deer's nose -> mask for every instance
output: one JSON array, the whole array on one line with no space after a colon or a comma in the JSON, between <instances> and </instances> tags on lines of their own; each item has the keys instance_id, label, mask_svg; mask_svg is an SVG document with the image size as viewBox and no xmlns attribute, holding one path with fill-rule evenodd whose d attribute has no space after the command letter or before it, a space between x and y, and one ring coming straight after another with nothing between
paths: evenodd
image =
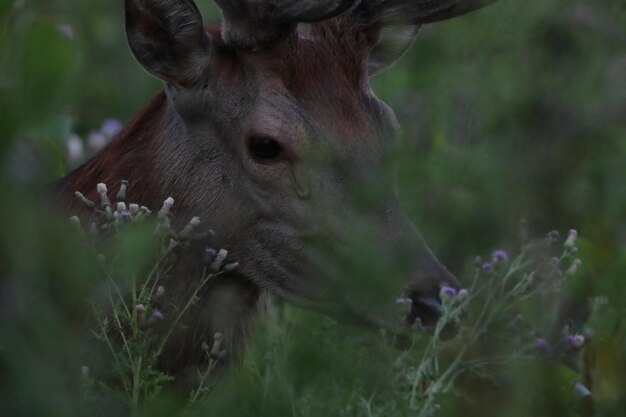
<instances>
[{"instance_id":1,"label":"deer's nose","mask_svg":"<svg viewBox=\"0 0 626 417\"><path fill-rule=\"evenodd\" d=\"M444 311L444 308L439 297L425 297L418 294L413 294L410 298L412 301L411 309L406 318L407 325L414 326L417 324L429 332L434 332ZM454 338L458 332L458 327L456 323L445 323L444 327L440 330L439 337L443 340L448 340Z\"/></svg>"},{"instance_id":2,"label":"deer's nose","mask_svg":"<svg viewBox=\"0 0 626 417\"><path fill-rule=\"evenodd\" d=\"M411 308L405 320L407 325L413 327L423 327L426 331L434 332L444 312L444 308L441 301L440 294L442 286L448 286L458 290L462 287L459 281L450 272L437 262L432 264L429 270L429 274L416 277L406 288L406 293L411 302ZM453 338L458 332L458 325L454 323L446 323L440 331L439 335L441 339L446 340Z\"/></svg>"}]
</instances>

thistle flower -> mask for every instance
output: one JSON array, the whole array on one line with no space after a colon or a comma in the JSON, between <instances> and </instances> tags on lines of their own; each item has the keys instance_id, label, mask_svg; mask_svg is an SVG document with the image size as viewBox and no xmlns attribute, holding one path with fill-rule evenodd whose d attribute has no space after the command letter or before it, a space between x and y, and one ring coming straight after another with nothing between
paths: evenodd
<instances>
[{"instance_id":1,"label":"thistle flower","mask_svg":"<svg viewBox=\"0 0 626 417\"><path fill-rule=\"evenodd\" d=\"M96 206L95 203L88 199L81 193L77 191L76 190L75 195L89 210L94 210Z\"/></svg>"},{"instance_id":2,"label":"thistle flower","mask_svg":"<svg viewBox=\"0 0 626 417\"><path fill-rule=\"evenodd\" d=\"M120 188L116 196L116 201L121 202L125 201L126 200L126 196L129 183L127 180L122 180L120 186Z\"/></svg>"},{"instance_id":3,"label":"thistle flower","mask_svg":"<svg viewBox=\"0 0 626 417\"><path fill-rule=\"evenodd\" d=\"M584 336L580 334L570 334L565 336L565 341L568 346L574 349L579 349L583 347L586 341Z\"/></svg>"},{"instance_id":4,"label":"thistle flower","mask_svg":"<svg viewBox=\"0 0 626 417\"><path fill-rule=\"evenodd\" d=\"M104 134L100 131L95 130L91 131L87 137L87 142L88 146L93 153L97 152L103 149L109 142L109 138Z\"/></svg>"},{"instance_id":5,"label":"thistle flower","mask_svg":"<svg viewBox=\"0 0 626 417\"><path fill-rule=\"evenodd\" d=\"M469 291L466 289L463 289L459 290L456 298L458 299L456 300L462 301L466 300L469 296Z\"/></svg>"},{"instance_id":6,"label":"thistle flower","mask_svg":"<svg viewBox=\"0 0 626 417\"><path fill-rule=\"evenodd\" d=\"M226 265L223 270L224 270L225 273L231 273L235 271L239 266L239 264L238 262L234 262Z\"/></svg>"},{"instance_id":7,"label":"thistle flower","mask_svg":"<svg viewBox=\"0 0 626 417\"><path fill-rule=\"evenodd\" d=\"M139 205L137 204L129 204L129 210L131 214L132 215L136 215L139 211Z\"/></svg>"},{"instance_id":8,"label":"thistle flower","mask_svg":"<svg viewBox=\"0 0 626 417\"><path fill-rule=\"evenodd\" d=\"M545 354L549 353L551 350L550 344L544 339L542 338L538 338L534 341L533 346L533 348L540 353Z\"/></svg>"},{"instance_id":9,"label":"thistle flower","mask_svg":"<svg viewBox=\"0 0 626 417\"><path fill-rule=\"evenodd\" d=\"M145 321L146 308L145 307L143 304L139 304L135 306L135 311L137 315L138 320L140 323L144 323Z\"/></svg>"},{"instance_id":10,"label":"thistle flower","mask_svg":"<svg viewBox=\"0 0 626 417\"><path fill-rule=\"evenodd\" d=\"M508 261L509 257L507 252L503 250L499 249L501 250L497 250L492 253L492 259L493 263L497 264L498 263L504 263Z\"/></svg>"},{"instance_id":11,"label":"thistle flower","mask_svg":"<svg viewBox=\"0 0 626 417\"><path fill-rule=\"evenodd\" d=\"M175 202L175 201L172 197L168 197L163 203L162 207L159 211L157 215L159 219L162 219L169 215L170 212Z\"/></svg>"},{"instance_id":12,"label":"thistle flower","mask_svg":"<svg viewBox=\"0 0 626 417\"><path fill-rule=\"evenodd\" d=\"M582 261L578 258L574 260L571 265L565 273L566 276L571 276L575 274L581 266L582 265Z\"/></svg>"},{"instance_id":13,"label":"thistle flower","mask_svg":"<svg viewBox=\"0 0 626 417\"><path fill-rule=\"evenodd\" d=\"M164 319L164 315L158 310L155 310L152 315L151 317L154 319L158 320L162 320Z\"/></svg>"},{"instance_id":14,"label":"thistle flower","mask_svg":"<svg viewBox=\"0 0 626 417\"><path fill-rule=\"evenodd\" d=\"M72 224L72 225L80 228L81 224L80 218L77 216L73 216L69 218L70 224Z\"/></svg>"},{"instance_id":15,"label":"thistle flower","mask_svg":"<svg viewBox=\"0 0 626 417\"><path fill-rule=\"evenodd\" d=\"M163 286L158 286L158 287L155 294L155 298L158 299L159 299L164 295L165 291L165 287Z\"/></svg>"},{"instance_id":16,"label":"thistle flower","mask_svg":"<svg viewBox=\"0 0 626 417\"><path fill-rule=\"evenodd\" d=\"M181 239L187 239L191 238L193 233L197 227L201 224L201 221L199 217L193 217L190 221L183 229L180 233L179 235Z\"/></svg>"},{"instance_id":17,"label":"thistle flower","mask_svg":"<svg viewBox=\"0 0 626 417\"><path fill-rule=\"evenodd\" d=\"M440 295L442 299L450 298L454 298L458 295L457 290L451 287L445 285L441 287L440 291Z\"/></svg>"},{"instance_id":18,"label":"thistle flower","mask_svg":"<svg viewBox=\"0 0 626 417\"><path fill-rule=\"evenodd\" d=\"M574 249L578 234L577 230L573 229L571 229L568 234L568 236L564 244L564 248L569 250Z\"/></svg>"},{"instance_id":19,"label":"thistle flower","mask_svg":"<svg viewBox=\"0 0 626 417\"><path fill-rule=\"evenodd\" d=\"M111 203L108 197L108 190L106 184L102 183L98 183L100 184L97 184L97 191L100 196L101 202L102 207L110 206Z\"/></svg>"},{"instance_id":20,"label":"thistle flower","mask_svg":"<svg viewBox=\"0 0 626 417\"><path fill-rule=\"evenodd\" d=\"M213 343L210 350L209 354L211 358L218 360L222 360L226 358L227 352L223 348L223 344L224 338L223 334L218 332L214 334Z\"/></svg>"},{"instance_id":21,"label":"thistle flower","mask_svg":"<svg viewBox=\"0 0 626 417\"><path fill-rule=\"evenodd\" d=\"M119 120L115 119L108 119L103 122L101 127L101 131L110 138L112 138L118 134L123 128L122 124Z\"/></svg>"},{"instance_id":22,"label":"thistle flower","mask_svg":"<svg viewBox=\"0 0 626 417\"><path fill-rule=\"evenodd\" d=\"M203 263L206 265L210 265L213 261L215 256L217 255L217 251L213 248L209 247L206 247L204 253L203 259Z\"/></svg>"},{"instance_id":23,"label":"thistle flower","mask_svg":"<svg viewBox=\"0 0 626 417\"><path fill-rule=\"evenodd\" d=\"M118 213L120 213L124 211L127 211L127 207L125 203L123 202L118 202L116 208Z\"/></svg>"},{"instance_id":24,"label":"thistle flower","mask_svg":"<svg viewBox=\"0 0 626 417\"><path fill-rule=\"evenodd\" d=\"M65 24L61 24L56 26L56 28L59 33L64 37L70 40L74 40L75 36L74 30L71 25Z\"/></svg>"},{"instance_id":25,"label":"thistle flower","mask_svg":"<svg viewBox=\"0 0 626 417\"><path fill-rule=\"evenodd\" d=\"M224 261L228 255L228 251L224 249L221 249L217 254L211 264L210 268L211 272L216 273L220 270Z\"/></svg>"},{"instance_id":26,"label":"thistle flower","mask_svg":"<svg viewBox=\"0 0 626 417\"><path fill-rule=\"evenodd\" d=\"M481 267L483 271L488 272L492 271L494 269L493 264L489 262L485 262Z\"/></svg>"}]
</instances>

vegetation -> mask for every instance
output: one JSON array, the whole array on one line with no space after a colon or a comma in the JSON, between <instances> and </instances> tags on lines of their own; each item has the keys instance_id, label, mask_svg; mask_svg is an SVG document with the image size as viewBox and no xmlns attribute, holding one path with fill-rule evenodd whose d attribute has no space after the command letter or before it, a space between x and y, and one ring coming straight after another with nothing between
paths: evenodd
<instances>
[{"instance_id":1,"label":"vegetation","mask_svg":"<svg viewBox=\"0 0 626 417\"><path fill-rule=\"evenodd\" d=\"M70 221L58 217L48 204L49 184L97 150L161 87L134 62L124 41L122 11L119 2L8 0L0 3L0 181L3 197L0 206L0 409L2 415L56 415L377 416L526 416L530 415L619 416L626 405L626 285L626 89L626 6L619 0L589 3L581 0L502 0L477 14L426 27L401 63L373 80L373 89L395 109L404 133L393 154L397 163L402 204L443 263L458 275L468 290L460 293L443 287L444 319L430 333L414 322L412 331L391 328L375 330L342 324L321 314L273 300L268 316L257 325L242 364L219 376L215 371L224 354L217 342L205 346L208 367L199 370L194 387L184 394L169 388L170 376L157 370L160 342L183 325L197 297L171 307L159 280L168 273L171 251L185 250L194 229L171 231L168 212L150 214L125 195L107 211L100 201L94 203L101 212ZM205 275L197 277L199 290L215 274L226 274L237 265L221 265L219 252L208 251ZM445 342L439 338L447 323L459 326L459 336ZM102 243L90 230L95 218L100 232L116 236ZM207 1L203 11L208 20L220 17ZM400 297L397 307L399 324L407 302Z\"/></svg>"}]
</instances>

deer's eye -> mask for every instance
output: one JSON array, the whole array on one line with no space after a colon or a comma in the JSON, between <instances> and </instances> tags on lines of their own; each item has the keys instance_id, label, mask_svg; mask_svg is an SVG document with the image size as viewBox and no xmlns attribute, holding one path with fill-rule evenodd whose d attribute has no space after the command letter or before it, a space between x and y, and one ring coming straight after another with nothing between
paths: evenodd
<instances>
[{"instance_id":1,"label":"deer's eye","mask_svg":"<svg viewBox=\"0 0 626 417\"><path fill-rule=\"evenodd\" d=\"M252 155L256 158L260 160L268 161L276 159L280 157L282 150L280 144L275 140L269 137L257 136L252 136L249 140L249 148Z\"/></svg>"}]
</instances>

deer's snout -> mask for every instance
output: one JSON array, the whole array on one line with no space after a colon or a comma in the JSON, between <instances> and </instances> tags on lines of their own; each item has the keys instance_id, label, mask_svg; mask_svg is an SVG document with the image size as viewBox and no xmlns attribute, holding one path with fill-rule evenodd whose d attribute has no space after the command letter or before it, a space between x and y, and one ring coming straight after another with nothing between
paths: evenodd
<instances>
[{"instance_id":1,"label":"deer's snout","mask_svg":"<svg viewBox=\"0 0 626 417\"><path fill-rule=\"evenodd\" d=\"M419 262L413 276L407 285L405 291L408 298L412 301L410 310L405 319L408 326L413 326L418 325L433 332L444 311L440 295L442 287L447 286L459 291L462 287L457 278L453 275L428 251L427 258ZM458 330L456 325L448 323L443 329L440 335L442 339L449 339L453 337L457 334Z\"/></svg>"}]
</instances>

